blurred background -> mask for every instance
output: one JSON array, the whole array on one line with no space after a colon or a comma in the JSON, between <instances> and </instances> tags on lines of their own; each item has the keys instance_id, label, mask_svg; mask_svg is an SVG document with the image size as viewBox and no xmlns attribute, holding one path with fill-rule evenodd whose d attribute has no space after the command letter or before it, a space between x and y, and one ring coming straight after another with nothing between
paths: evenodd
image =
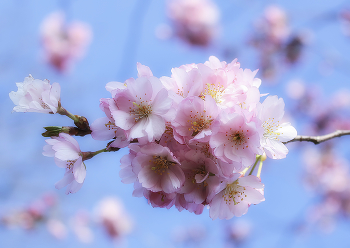
<instances>
[{"instance_id":1,"label":"blurred background","mask_svg":"<svg viewBox=\"0 0 350 248\"><path fill-rule=\"evenodd\" d=\"M71 120L63 116L34 113L12 113L13 104L8 95L12 91L17 91L16 82L21 82L30 74L35 78L61 83L61 104L72 113L85 116L91 123L105 114L99 109L99 99L110 97L104 86L111 81L123 82L130 77L137 77L136 62L148 65L156 77L171 76L171 68L190 63L204 63L212 55L229 62L237 57L242 68L259 69L257 77L263 79L259 92L282 97L286 104L286 119L293 124L301 135L325 134L340 129L350 129L350 1L332 0L313 1L209 0L173 0L169 1L135 0L124 1L110 0L1 0L0 9L0 138L0 247L9 248L26 247L214 247L284 247L350 247L350 210L349 137L337 138L320 145L301 143L291 143L287 145L290 151L286 159L279 161L266 160L262 173L266 201L250 208L245 216L228 220L210 220L208 208L200 215L169 209L151 208L146 199L132 197L133 185L121 183L119 176L120 158L129 151L124 149L114 153L101 154L86 162L87 176L81 191L65 196L65 190L55 190L54 185L64 175L51 158L42 156L42 148L45 144L45 138L41 136L44 126L72 126ZM82 151L95 151L105 147L106 142L96 141L87 136L77 138Z\"/></svg>"}]
</instances>

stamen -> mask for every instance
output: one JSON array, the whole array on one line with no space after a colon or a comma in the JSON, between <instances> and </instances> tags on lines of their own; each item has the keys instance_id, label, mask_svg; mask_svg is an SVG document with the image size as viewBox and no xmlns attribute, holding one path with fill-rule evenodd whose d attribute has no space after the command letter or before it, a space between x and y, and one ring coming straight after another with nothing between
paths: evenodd
<instances>
[{"instance_id":1,"label":"stamen","mask_svg":"<svg viewBox=\"0 0 350 248\"><path fill-rule=\"evenodd\" d=\"M135 122L137 122L141 119L143 118L147 118L152 112L152 106L148 104L144 104L142 101L140 104L138 104L135 102L133 102L133 106L134 105L137 107L131 110L130 111L131 114L135 115Z\"/></svg>"},{"instance_id":2,"label":"stamen","mask_svg":"<svg viewBox=\"0 0 350 248\"><path fill-rule=\"evenodd\" d=\"M235 206L236 205L243 201L247 196L245 192L246 188L239 185L238 184L238 180L236 180L236 181L232 183L227 185L224 192L223 196L225 203L229 205L233 202Z\"/></svg>"},{"instance_id":3,"label":"stamen","mask_svg":"<svg viewBox=\"0 0 350 248\"><path fill-rule=\"evenodd\" d=\"M170 161L165 157L157 156L154 155L153 158L154 159L149 162L153 162L154 166L151 167L151 171L152 170L159 175L163 175L161 174L166 173L166 171L169 167L170 166L176 164L176 162Z\"/></svg>"}]
</instances>

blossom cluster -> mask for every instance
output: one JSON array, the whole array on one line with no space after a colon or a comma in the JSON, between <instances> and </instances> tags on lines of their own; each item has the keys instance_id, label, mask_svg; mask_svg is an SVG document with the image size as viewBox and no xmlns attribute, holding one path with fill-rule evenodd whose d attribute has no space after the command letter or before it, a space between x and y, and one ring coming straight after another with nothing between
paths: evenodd
<instances>
[{"instance_id":1,"label":"blossom cluster","mask_svg":"<svg viewBox=\"0 0 350 248\"><path fill-rule=\"evenodd\" d=\"M245 214L251 204L257 204L264 200L263 185L259 177L252 174L256 164L265 154L272 159L280 159L285 157L288 151L283 142L293 139L296 135L296 129L289 123L281 123L284 112L284 101L276 96L268 96L261 104L259 88L261 80L255 77L257 71L243 70L237 60L227 64L212 56L203 64L193 64L183 65L178 68L173 68L171 77L156 78L148 67L137 63L138 79L130 78L123 83L110 81L105 87L111 94L113 98L101 98L100 106L107 116L97 120L91 125L92 137L101 140L114 139L109 146L119 148L128 146L131 152L122 158L120 175L124 183L134 183L134 196L145 197L153 207L169 208L175 206L180 212L184 209L197 214L202 213L204 207L209 205L211 218L227 219Z\"/></svg>"},{"instance_id":2,"label":"blossom cluster","mask_svg":"<svg viewBox=\"0 0 350 248\"><path fill-rule=\"evenodd\" d=\"M63 179L56 184L56 189L67 186L66 193L75 193L81 188L86 176L86 167L84 161L102 152L118 150L127 146L131 151L121 159L120 177L123 183L134 183L134 196L145 197L153 207L170 208L174 205L180 212L184 209L197 214L201 214L205 206L209 206L211 218L227 219L245 214L251 204L257 204L264 200L264 186L261 182L260 177L262 163L267 156L273 159L283 159L289 151L283 143L296 137L296 129L289 123L283 123L284 101L276 96L268 96L261 104L260 99L263 95L259 91L261 80L255 77L257 72L241 68L236 59L230 63L222 62L213 56L203 64L188 64L172 69L171 77L155 77L149 67L137 63L138 77L129 79L124 82L110 82L105 87L111 94L111 98L100 98L100 107L107 116L96 120L89 126L84 117L72 115L61 106L59 88L56 84L51 85L46 81L36 80L31 77L25 79L24 83L18 83L19 90L9 94L16 105L14 111L31 111L47 113L58 113L72 118L77 126L73 131L83 131L84 135L90 133L95 140L111 140L105 149L94 152L82 152L77 141L72 136L72 129L64 127L46 127L51 137L44 148L43 155L54 157L57 165L66 171ZM259 162L258 170L254 169Z\"/></svg>"}]
</instances>

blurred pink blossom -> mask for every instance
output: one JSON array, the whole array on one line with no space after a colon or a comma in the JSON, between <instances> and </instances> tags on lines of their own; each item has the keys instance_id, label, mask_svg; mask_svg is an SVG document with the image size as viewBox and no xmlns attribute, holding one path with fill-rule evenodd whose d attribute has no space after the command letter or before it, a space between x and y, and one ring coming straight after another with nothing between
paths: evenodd
<instances>
[{"instance_id":1,"label":"blurred pink blossom","mask_svg":"<svg viewBox=\"0 0 350 248\"><path fill-rule=\"evenodd\" d=\"M94 238L94 234L90 226L91 225L90 220L89 214L86 210L81 210L77 212L73 218L71 218L70 223L72 227L75 234L79 240L80 241L84 243L90 243L92 242Z\"/></svg>"},{"instance_id":2,"label":"blurred pink blossom","mask_svg":"<svg viewBox=\"0 0 350 248\"><path fill-rule=\"evenodd\" d=\"M219 20L220 14L219 10L215 3L210 0L170 0L168 6L168 15L171 20L173 24L174 32L177 36L186 42L190 44L195 45L205 46L209 45L215 36L218 35Z\"/></svg>"},{"instance_id":3,"label":"blurred pink blossom","mask_svg":"<svg viewBox=\"0 0 350 248\"><path fill-rule=\"evenodd\" d=\"M91 29L87 24L77 21L70 23L66 23L64 14L60 12L54 12L45 18L41 26L41 39L46 58L49 63L58 70L62 72L67 70L73 62L83 56L92 38L92 33Z\"/></svg>"},{"instance_id":4,"label":"blurred pink blossom","mask_svg":"<svg viewBox=\"0 0 350 248\"><path fill-rule=\"evenodd\" d=\"M127 212L126 212L122 203L118 198L114 197L106 197L99 202L95 210L96 219L98 223L102 225L109 236L113 239L119 239L126 235L130 233L133 227L133 223L130 217Z\"/></svg>"}]
</instances>

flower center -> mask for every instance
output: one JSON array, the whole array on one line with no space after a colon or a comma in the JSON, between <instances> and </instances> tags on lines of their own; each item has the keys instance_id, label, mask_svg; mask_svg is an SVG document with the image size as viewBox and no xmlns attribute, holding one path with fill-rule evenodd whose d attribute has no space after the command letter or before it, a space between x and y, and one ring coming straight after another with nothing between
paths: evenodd
<instances>
[{"instance_id":1,"label":"flower center","mask_svg":"<svg viewBox=\"0 0 350 248\"><path fill-rule=\"evenodd\" d=\"M154 159L149 161L155 165L151 167L152 170L159 175L161 175L166 172L166 171L169 167L170 166L176 164L176 162L170 161L165 157L157 156L154 155L153 158Z\"/></svg>"},{"instance_id":2,"label":"flower center","mask_svg":"<svg viewBox=\"0 0 350 248\"><path fill-rule=\"evenodd\" d=\"M227 138L229 139L227 140L230 140L233 144L234 142L234 145L238 146L242 145L246 143L245 137L243 132L237 131L235 133L231 134L231 136Z\"/></svg>"},{"instance_id":3,"label":"flower center","mask_svg":"<svg viewBox=\"0 0 350 248\"><path fill-rule=\"evenodd\" d=\"M263 136L266 138L275 139L275 140L279 140L278 136L284 133L276 132L279 128L280 124L278 120L277 122L274 118L270 118L262 124L263 129L264 127L264 132Z\"/></svg>"},{"instance_id":4,"label":"flower center","mask_svg":"<svg viewBox=\"0 0 350 248\"><path fill-rule=\"evenodd\" d=\"M67 160L66 166L68 167L65 167L69 170L73 168L74 164L76 161L77 160ZM73 171L72 172L73 174Z\"/></svg>"},{"instance_id":5,"label":"flower center","mask_svg":"<svg viewBox=\"0 0 350 248\"><path fill-rule=\"evenodd\" d=\"M147 104L148 105L144 105L143 103L138 104L134 102L133 101L133 105L136 106L135 108L130 111L130 113L134 115L135 122L137 122L141 119L143 118L147 118L152 112L152 106Z\"/></svg>"},{"instance_id":6,"label":"flower center","mask_svg":"<svg viewBox=\"0 0 350 248\"><path fill-rule=\"evenodd\" d=\"M238 180L237 180L232 183L227 185L224 191L223 197L225 202L229 205L233 202L234 206L238 204L246 198L247 196L245 193L246 188L239 185L238 184Z\"/></svg>"},{"instance_id":7,"label":"flower center","mask_svg":"<svg viewBox=\"0 0 350 248\"><path fill-rule=\"evenodd\" d=\"M118 129L117 125L116 127L115 124L110 121L104 125L106 126L104 127L107 127L109 131L110 130L114 130Z\"/></svg>"},{"instance_id":8,"label":"flower center","mask_svg":"<svg viewBox=\"0 0 350 248\"><path fill-rule=\"evenodd\" d=\"M190 131L194 131L192 132L192 136L195 136L202 131L202 130L207 129L210 127L211 123L213 120L209 114L209 116L207 115L201 114L198 112L197 111L195 115L190 114L190 119L186 121L191 123L189 124L191 125L188 130ZM204 113L206 112L204 109Z\"/></svg>"},{"instance_id":9,"label":"flower center","mask_svg":"<svg viewBox=\"0 0 350 248\"><path fill-rule=\"evenodd\" d=\"M225 89L224 86L217 84L211 84L207 83L205 88L200 97L204 100L205 96L208 95L212 96L212 97L216 102L217 103L221 103L222 101L221 99Z\"/></svg>"}]
</instances>

